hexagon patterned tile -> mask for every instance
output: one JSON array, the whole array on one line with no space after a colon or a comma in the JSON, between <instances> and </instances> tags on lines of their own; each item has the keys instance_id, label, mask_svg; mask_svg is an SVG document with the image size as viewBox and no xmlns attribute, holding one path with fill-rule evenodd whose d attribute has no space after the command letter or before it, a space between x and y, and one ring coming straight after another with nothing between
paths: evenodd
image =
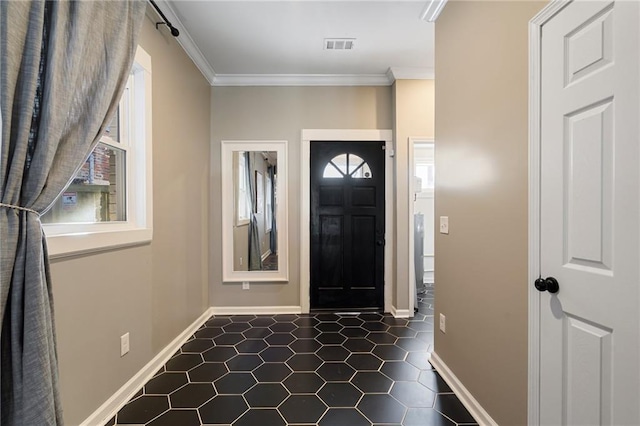
<instances>
[{"instance_id":1,"label":"hexagon patterned tile","mask_svg":"<svg viewBox=\"0 0 640 426\"><path fill-rule=\"evenodd\" d=\"M302 425L331 426L373 426L378 424L412 426L475 425L475 421L446 383L428 361L433 342L433 286L427 286L419 295L418 311L412 320L395 318L388 314L366 313L361 314L259 315L216 316L209 319L129 402L109 421L108 425L182 426L223 425L239 426Z\"/></svg>"}]
</instances>

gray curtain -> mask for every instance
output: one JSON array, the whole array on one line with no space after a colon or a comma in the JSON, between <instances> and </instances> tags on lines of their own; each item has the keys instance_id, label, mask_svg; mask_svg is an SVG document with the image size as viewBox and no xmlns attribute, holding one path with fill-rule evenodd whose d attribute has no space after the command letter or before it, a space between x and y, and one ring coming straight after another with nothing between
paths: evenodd
<instances>
[{"instance_id":1,"label":"gray curtain","mask_svg":"<svg viewBox=\"0 0 640 426\"><path fill-rule=\"evenodd\" d=\"M0 382L1 388L0 412L2 426L62 425L62 414L58 388L57 360L52 299L52 288L45 240L39 216L49 208L71 180L97 142L110 117L115 111L133 62L138 35L144 17L145 1L130 1L0 1L0 74L2 137L0 153L0 317L2 321Z\"/></svg>"},{"instance_id":2,"label":"gray curtain","mask_svg":"<svg viewBox=\"0 0 640 426\"><path fill-rule=\"evenodd\" d=\"M275 190L276 186L275 177L275 166L268 166L268 172L270 177L271 189L271 222L270 245L270 249L271 253L276 254L277 252L277 226L276 210L277 212L276 203L276 197Z\"/></svg>"},{"instance_id":3,"label":"gray curtain","mask_svg":"<svg viewBox=\"0 0 640 426\"><path fill-rule=\"evenodd\" d=\"M251 153L245 152L244 154L246 159L250 198L251 204L250 220L248 237L249 239L248 243L249 251L248 255L249 259L248 270L262 270L263 266L261 257L260 242L260 238L256 215L257 196L256 191L256 184L254 180L254 171L253 164L251 160Z\"/></svg>"}]
</instances>

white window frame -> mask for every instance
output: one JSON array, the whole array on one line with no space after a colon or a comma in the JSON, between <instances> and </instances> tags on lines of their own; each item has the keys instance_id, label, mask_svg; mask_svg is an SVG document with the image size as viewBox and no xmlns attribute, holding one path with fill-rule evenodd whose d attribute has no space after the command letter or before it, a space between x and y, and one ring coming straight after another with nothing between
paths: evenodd
<instances>
[{"instance_id":1,"label":"white window frame","mask_svg":"<svg viewBox=\"0 0 640 426\"><path fill-rule=\"evenodd\" d=\"M121 126L122 140L129 140L126 157L126 221L91 223L43 224L50 258L58 258L149 243L153 237L152 184L152 87L151 57L138 45L131 74L132 78L131 109L137 114L143 114L143 120L134 119L126 129ZM106 143L122 150L127 143ZM127 135L128 128L132 134ZM125 110L123 115L128 115Z\"/></svg>"}]
</instances>

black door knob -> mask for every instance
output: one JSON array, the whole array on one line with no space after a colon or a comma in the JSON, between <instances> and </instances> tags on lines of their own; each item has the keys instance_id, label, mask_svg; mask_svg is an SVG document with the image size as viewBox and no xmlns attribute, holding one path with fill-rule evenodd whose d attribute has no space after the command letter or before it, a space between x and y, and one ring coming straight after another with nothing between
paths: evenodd
<instances>
[{"instance_id":1,"label":"black door knob","mask_svg":"<svg viewBox=\"0 0 640 426\"><path fill-rule=\"evenodd\" d=\"M545 280L541 277L535 281L535 286L538 291L542 292L547 291L550 293L557 293L559 290L559 284L557 280L553 277L547 277Z\"/></svg>"},{"instance_id":2,"label":"black door knob","mask_svg":"<svg viewBox=\"0 0 640 426\"><path fill-rule=\"evenodd\" d=\"M384 245L384 240L377 240L377 242L376 242L378 246L380 246Z\"/></svg>"}]
</instances>

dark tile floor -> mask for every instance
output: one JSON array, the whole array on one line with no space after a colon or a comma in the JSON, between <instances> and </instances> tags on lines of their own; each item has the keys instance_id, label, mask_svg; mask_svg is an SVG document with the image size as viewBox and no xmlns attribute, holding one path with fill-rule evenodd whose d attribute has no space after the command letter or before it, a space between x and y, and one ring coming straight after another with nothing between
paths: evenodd
<instances>
[{"instance_id":1,"label":"dark tile floor","mask_svg":"<svg viewBox=\"0 0 640 426\"><path fill-rule=\"evenodd\" d=\"M108 424L113 425L130 424L154 426L190 426L213 425L254 426L313 425L326 426L419 425L423 426L474 425L475 421L456 396L429 363L429 354L433 344L433 288L428 286L419 296L419 312L410 320L379 314L328 314L212 317L118 413Z\"/></svg>"},{"instance_id":2,"label":"dark tile floor","mask_svg":"<svg viewBox=\"0 0 640 426\"><path fill-rule=\"evenodd\" d=\"M275 253L271 253L267 258L263 260L263 270L277 270L278 268L278 255Z\"/></svg>"}]
</instances>

